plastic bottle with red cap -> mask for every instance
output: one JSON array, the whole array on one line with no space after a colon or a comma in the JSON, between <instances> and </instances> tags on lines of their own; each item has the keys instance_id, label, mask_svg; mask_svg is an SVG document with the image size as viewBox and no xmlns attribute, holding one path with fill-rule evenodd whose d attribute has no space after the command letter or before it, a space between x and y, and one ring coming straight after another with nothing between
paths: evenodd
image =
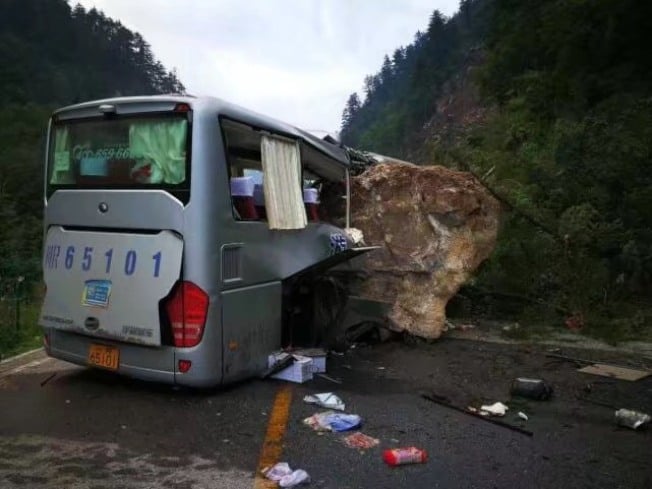
<instances>
[{"instance_id":1,"label":"plastic bottle with red cap","mask_svg":"<svg viewBox=\"0 0 652 489\"><path fill-rule=\"evenodd\" d=\"M425 450L414 447L407 447L403 448L388 449L383 452L383 458L384 462L391 466L395 466L408 464L425 463L428 457Z\"/></svg>"}]
</instances>

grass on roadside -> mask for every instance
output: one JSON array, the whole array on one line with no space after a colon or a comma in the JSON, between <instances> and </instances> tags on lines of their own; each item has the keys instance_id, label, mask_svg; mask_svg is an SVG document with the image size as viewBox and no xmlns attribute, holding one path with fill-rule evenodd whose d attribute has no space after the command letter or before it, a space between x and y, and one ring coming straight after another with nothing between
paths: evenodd
<instances>
[{"instance_id":1,"label":"grass on roadside","mask_svg":"<svg viewBox=\"0 0 652 489\"><path fill-rule=\"evenodd\" d=\"M38 324L38 318L40 311L40 303L29 303L20 305L20 323L16 328L15 309L0 306L0 359L4 359L37 348L42 345L42 331Z\"/></svg>"}]
</instances>

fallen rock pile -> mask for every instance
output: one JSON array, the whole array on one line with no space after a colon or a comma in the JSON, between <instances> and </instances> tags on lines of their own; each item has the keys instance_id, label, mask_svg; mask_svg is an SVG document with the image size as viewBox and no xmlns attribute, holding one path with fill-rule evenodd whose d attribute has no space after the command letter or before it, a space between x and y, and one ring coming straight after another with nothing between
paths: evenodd
<instances>
[{"instance_id":1,"label":"fallen rock pile","mask_svg":"<svg viewBox=\"0 0 652 489\"><path fill-rule=\"evenodd\" d=\"M471 174L436 166L419 166L404 162L388 162L371 166L360 175L352 178L351 200L352 226L363 231L365 244L382 245L380 249L357 258L356 263L369 275L354 293L368 298L393 303L389 319L393 329L406 331L423 338L438 338L444 329L446 304L473 275L481 263L489 257L495 247L499 224L500 204Z\"/></svg>"}]
</instances>

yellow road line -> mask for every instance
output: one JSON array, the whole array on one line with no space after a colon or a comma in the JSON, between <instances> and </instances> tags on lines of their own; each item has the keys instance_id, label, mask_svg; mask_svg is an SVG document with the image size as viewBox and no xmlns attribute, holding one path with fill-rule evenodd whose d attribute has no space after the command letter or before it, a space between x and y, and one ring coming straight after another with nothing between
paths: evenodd
<instances>
[{"instance_id":1,"label":"yellow road line","mask_svg":"<svg viewBox=\"0 0 652 489\"><path fill-rule=\"evenodd\" d=\"M285 434L288 421L292 396L292 391L291 386L283 386L276 394L268 422L267 429L260 456L254 482L254 489L261 489L274 488L278 487L278 483L266 479L261 473L264 468L269 467L280 461L283 448L282 442Z\"/></svg>"}]
</instances>

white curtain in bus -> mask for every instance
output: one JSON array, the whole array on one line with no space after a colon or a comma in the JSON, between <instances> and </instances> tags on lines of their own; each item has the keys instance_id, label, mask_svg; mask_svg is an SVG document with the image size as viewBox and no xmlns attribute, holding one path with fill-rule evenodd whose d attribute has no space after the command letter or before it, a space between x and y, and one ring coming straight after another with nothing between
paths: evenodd
<instances>
[{"instance_id":1,"label":"white curtain in bus","mask_svg":"<svg viewBox=\"0 0 652 489\"><path fill-rule=\"evenodd\" d=\"M264 177L264 196L269 229L301 229L307 226L307 218L303 200L301 181L301 168L299 147L298 142L292 142L281 138L263 135L261 141L262 164Z\"/></svg>"},{"instance_id":2,"label":"white curtain in bus","mask_svg":"<svg viewBox=\"0 0 652 489\"><path fill-rule=\"evenodd\" d=\"M168 120L162 121L133 122L129 129L129 144L131 158L139 160L132 171L136 171L145 166L150 165L150 175L146 183L180 184L185 180L186 162L185 150L186 146L187 120Z\"/></svg>"}]
</instances>

